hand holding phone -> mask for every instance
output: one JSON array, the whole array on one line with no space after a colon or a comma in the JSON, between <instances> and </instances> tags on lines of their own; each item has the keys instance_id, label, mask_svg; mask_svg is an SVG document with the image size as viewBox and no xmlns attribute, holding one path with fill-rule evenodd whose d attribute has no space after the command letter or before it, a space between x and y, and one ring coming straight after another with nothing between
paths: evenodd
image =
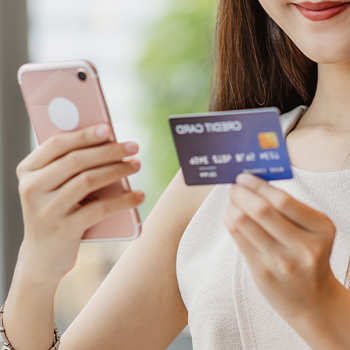
<instances>
[{"instance_id":1,"label":"hand holding phone","mask_svg":"<svg viewBox=\"0 0 350 350\"><path fill-rule=\"evenodd\" d=\"M25 270L25 275L29 275L40 283L56 283L68 272L72 269L75 263L81 239L88 228L121 212L131 210L141 204L144 198L144 193L131 191L111 198L104 198L82 205L81 201L85 198L86 194L112 184L120 179L137 172L132 163L136 162L139 168L140 163L135 160L123 161L126 156L135 154L137 150L130 148L130 144L106 143L112 132L106 124L102 124L69 133L64 133L50 138L25 158L18 166L17 172L25 229L25 236L20 253L22 265L21 271Z\"/></svg>"},{"instance_id":2,"label":"hand holding phone","mask_svg":"<svg viewBox=\"0 0 350 350\"><path fill-rule=\"evenodd\" d=\"M26 107L40 145L50 141L54 136L60 147L58 151L62 166L61 170L62 174L69 174L70 169L72 178L65 181L71 181L80 176L80 172L92 171L92 169L107 165L116 161L121 163L122 159L108 159L108 154L113 156L112 149L118 147L96 70L92 63L83 60L53 63L35 64L26 64L19 69L18 79L25 102ZM139 235L141 228L140 219L136 208L127 208L117 212L93 226L88 228L83 237L83 241L119 240L134 239ZM86 144L78 146L74 136L79 137L76 131L102 123L108 124L110 131L110 137L103 142L113 142L115 146L106 144L99 147L99 151L85 150L85 157L83 151L73 147L69 142L73 142L78 147L90 147ZM122 196L131 192L126 176L121 178L115 174L115 181L107 181L108 185L86 192L86 196L80 200L80 205L92 205L96 202L108 200ZM62 159L78 159L78 154L86 160L75 160L83 162L76 168L66 169L75 162L64 162ZM54 152L53 147L46 147L44 152L36 152L38 158L43 153L47 154L49 149ZM72 139L60 137L65 134L71 134ZM43 177L42 187L47 182L48 178ZM61 140L66 140L67 145L63 145ZM57 183L58 186L65 186L64 183ZM54 157L51 161L57 163ZM46 167L51 166L45 162ZM90 154L91 159L87 162Z\"/></svg>"}]
</instances>

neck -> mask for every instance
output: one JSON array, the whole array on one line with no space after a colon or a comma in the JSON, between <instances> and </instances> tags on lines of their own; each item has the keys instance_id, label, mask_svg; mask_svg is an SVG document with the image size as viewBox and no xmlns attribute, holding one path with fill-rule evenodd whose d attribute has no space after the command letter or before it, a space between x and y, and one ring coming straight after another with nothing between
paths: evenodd
<instances>
[{"instance_id":1,"label":"neck","mask_svg":"<svg viewBox=\"0 0 350 350\"><path fill-rule=\"evenodd\" d=\"M346 63L342 64L318 64L318 83L315 97L309 109L300 123L304 126L323 126L333 130L334 131L350 131L350 63Z\"/></svg>"}]
</instances>

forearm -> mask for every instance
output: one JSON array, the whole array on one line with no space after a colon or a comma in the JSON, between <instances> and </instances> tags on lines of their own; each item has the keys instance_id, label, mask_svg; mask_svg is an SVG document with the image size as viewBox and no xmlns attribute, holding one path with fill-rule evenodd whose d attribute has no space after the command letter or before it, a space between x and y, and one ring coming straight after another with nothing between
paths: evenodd
<instances>
[{"instance_id":1,"label":"forearm","mask_svg":"<svg viewBox=\"0 0 350 350\"><path fill-rule=\"evenodd\" d=\"M337 282L337 286L334 292L330 295L328 300L310 309L310 311L303 313L300 317L295 319L290 322L292 326L309 345L312 349L319 350L328 350L332 349L342 350L346 350L350 349L350 291L346 290L341 284Z\"/></svg>"},{"instance_id":2,"label":"forearm","mask_svg":"<svg viewBox=\"0 0 350 350\"><path fill-rule=\"evenodd\" d=\"M51 348L53 344L54 326L54 297L59 281L55 282L45 278L41 270L37 271L39 267L29 263L20 253L12 284L6 303L4 315L4 323L6 334L11 344L15 349L38 350L47 350Z\"/></svg>"}]
</instances>

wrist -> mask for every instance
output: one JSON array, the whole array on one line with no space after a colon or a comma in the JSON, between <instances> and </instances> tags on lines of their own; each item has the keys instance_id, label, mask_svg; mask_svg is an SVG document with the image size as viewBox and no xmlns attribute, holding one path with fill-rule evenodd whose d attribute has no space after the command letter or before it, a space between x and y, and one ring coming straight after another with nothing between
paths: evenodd
<instances>
[{"instance_id":1,"label":"wrist","mask_svg":"<svg viewBox=\"0 0 350 350\"><path fill-rule=\"evenodd\" d=\"M64 272L56 268L55 259L46 259L48 254L39 247L34 247L24 239L20 248L19 252L14 276L14 280L21 281L29 285L33 285L35 287L45 286L49 287L51 286L57 288L58 284L65 274Z\"/></svg>"},{"instance_id":2,"label":"wrist","mask_svg":"<svg viewBox=\"0 0 350 350\"><path fill-rule=\"evenodd\" d=\"M9 293L6 302L3 318L4 325L2 329L6 331L5 335L11 345L9 348L20 349L26 348L29 350L44 350L48 349L53 350L57 348L52 348L52 336L54 321L54 300L59 280L49 279L45 274L32 274L31 269L26 267L24 262L19 259ZM59 347L59 334L56 329L54 332L55 338L55 342Z\"/></svg>"},{"instance_id":3,"label":"wrist","mask_svg":"<svg viewBox=\"0 0 350 350\"><path fill-rule=\"evenodd\" d=\"M310 300L309 307L305 308L304 311L299 313L294 319L289 322L291 325L308 344L314 349L319 349L319 350L332 348L343 349L349 349L350 343L348 337L348 328L350 325L350 292L332 275L333 278L326 284L326 288L324 292Z\"/></svg>"}]
</instances>

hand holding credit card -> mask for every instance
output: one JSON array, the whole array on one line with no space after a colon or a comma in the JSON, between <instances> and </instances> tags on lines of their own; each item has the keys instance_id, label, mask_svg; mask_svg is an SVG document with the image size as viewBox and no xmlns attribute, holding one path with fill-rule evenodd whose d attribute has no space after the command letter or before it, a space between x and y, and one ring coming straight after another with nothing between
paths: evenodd
<instances>
[{"instance_id":1,"label":"hand holding credit card","mask_svg":"<svg viewBox=\"0 0 350 350\"><path fill-rule=\"evenodd\" d=\"M238 174L244 172L253 174L267 180L291 179L293 177L288 154L279 119L280 113L277 108L260 108L258 109L242 110L223 112L213 112L209 113L171 116L169 120L179 160L187 185L198 185L234 183Z\"/></svg>"}]
</instances>

